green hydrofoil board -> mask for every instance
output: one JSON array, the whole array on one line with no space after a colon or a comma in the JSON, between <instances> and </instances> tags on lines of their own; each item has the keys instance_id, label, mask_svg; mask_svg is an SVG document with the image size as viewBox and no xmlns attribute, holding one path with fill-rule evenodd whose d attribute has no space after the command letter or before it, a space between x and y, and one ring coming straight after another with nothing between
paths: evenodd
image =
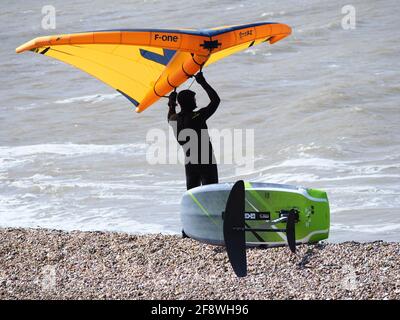
<instances>
[{"instance_id":1,"label":"green hydrofoil board","mask_svg":"<svg viewBox=\"0 0 400 320\"><path fill-rule=\"evenodd\" d=\"M330 218L329 204L326 192L320 190L288 185L264 183L255 183L245 182L245 227L250 228L264 228L281 229L286 227L286 223L271 224L271 221L281 218L293 209L296 213L295 234L296 243L314 243L327 238L329 234ZM203 242L216 245L224 245L223 226L223 219L226 205L233 183L224 183L207 185L191 189L184 194L181 203L181 218L185 234L194 239ZM285 232L272 232L252 231L246 233L246 246L278 246L287 244Z\"/></svg>"}]
</instances>

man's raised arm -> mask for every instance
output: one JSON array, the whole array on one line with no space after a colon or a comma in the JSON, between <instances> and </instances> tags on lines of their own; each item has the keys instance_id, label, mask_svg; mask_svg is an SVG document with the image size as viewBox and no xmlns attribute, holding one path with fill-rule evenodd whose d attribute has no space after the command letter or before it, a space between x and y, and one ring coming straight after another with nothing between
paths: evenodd
<instances>
[{"instance_id":1,"label":"man's raised arm","mask_svg":"<svg viewBox=\"0 0 400 320\"><path fill-rule=\"evenodd\" d=\"M199 110L200 113L202 117L206 120L216 111L220 103L220 99L217 93L207 82L204 77L202 72L200 72L196 74L195 78L197 82L201 85L208 95L211 101L210 102L206 107Z\"/></svg>"},{"instance_id":2,"label":"man's raised arm","mask_svg":"<svg viewBox=\"0 0 400 320\"><path fill-rule=\"evenodd\" d=\"M176 120L176 108L177 104L176 101L177 95L176 91L174 91L169 95L169 100L168 105L169 107L168 118L166 119L169 121L167 122Z\"/></svg>"}]
</instances>

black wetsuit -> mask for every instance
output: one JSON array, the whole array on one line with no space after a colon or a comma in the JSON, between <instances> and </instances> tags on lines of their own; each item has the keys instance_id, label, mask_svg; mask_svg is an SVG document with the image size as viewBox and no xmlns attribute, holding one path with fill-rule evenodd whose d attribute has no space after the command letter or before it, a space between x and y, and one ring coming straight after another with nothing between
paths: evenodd
<instances>
[{"instance_id":1,"label":"black wetsuit","mask_svg":"<svg viewBox=\"0 0 400 320\"><path fill-rule=\"evenodd\" d=\"M220 103L220 98L214 89L204 80L198 81L207 93L211 101L208 106L197 111L188 111L182 110L178 115L175 111L176 103L169 103L170 109L168 115L168 122L176 121L175 125L175 135L179 143L184 149L186 160L185 164L186 184L188 190L198 186L207 184L218 183L218 171L212 145L208 133L208 128L206 123L207 119L213 115ZM180 142L178 138L183 129L191 129L195 131L198 143L197 148L190 147L190 136ZM191 152L197 152L197 155ZM201 148L202 144L205 147Z\"/></svg>"}]
</instances>

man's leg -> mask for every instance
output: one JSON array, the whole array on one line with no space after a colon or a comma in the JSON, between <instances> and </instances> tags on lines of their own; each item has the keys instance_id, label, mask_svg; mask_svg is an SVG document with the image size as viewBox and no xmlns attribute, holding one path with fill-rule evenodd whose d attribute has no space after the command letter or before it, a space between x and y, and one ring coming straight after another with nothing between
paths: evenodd
<instances>
[{"instance_id":1,"label":"man's leg","mask_svg":"<svg viewBox=\"0 0 400 320\"><path fill-rule=\"evenodd\" d=\"M186 182L187 190L188 190L201 185L201 180L200 171L197 165L186 165L185 168L186 178Z\"/></svg>"},{"instance_id":2,"label":"man's leg","mask_svg":"<svg viewBox=\"0 0 400 320\"><path fill-rule=\"evenodd\" d=\"M201 185L201 179L199 167L198 169L196 165L186 165L185 167L186 181L187 190L189 190L196 187ZM182 238L189 238L186 234L184 230L182 228Z\"/></svg>"},{"instance_id":3,"label":"man's leg","mask_svg":"<svg viewBox=\"0 0 400 320\"><path fill-rule=\"evenodd\" d=\"M201 177L201 181L202 185L204 185L218 183L218 172L217 165L215 164L205 164L207 165L202 165Z\"/></svg>"}]
</instances>

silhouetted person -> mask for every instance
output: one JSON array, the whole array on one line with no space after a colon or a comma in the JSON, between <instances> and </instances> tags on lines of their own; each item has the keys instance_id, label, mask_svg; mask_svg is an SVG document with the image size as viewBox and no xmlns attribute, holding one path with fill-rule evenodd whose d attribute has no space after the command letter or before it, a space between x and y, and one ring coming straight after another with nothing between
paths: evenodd
<instances>
[{"instance_id":1,"label":"silhouetted person","mask_svg":"<svg viewBox=\"0 0 400 320\"><path fill-rule=\"evenodd\" d=\"M179 144L183 147L185 155L185 162L186 184L188 190L197 186L215 183L218 183L218 171L212 146L209 136L206 122L214 113L217 109L220 103L220 98L216 92L206 81L201 71L195 77L196 81L200 84L207 93L211 101L207 106L196 111L197 106L195 96L196 93L190 90L182 90L177 96L176 92L172 92L169 97L169 104L168 122L175 128L174 132ZM197 138L197 142L189 137L185 137L189 130L184 129L191 129ZM181 108L181 112L176 113L176 98Z\"/></svg>"}]
</instances>

